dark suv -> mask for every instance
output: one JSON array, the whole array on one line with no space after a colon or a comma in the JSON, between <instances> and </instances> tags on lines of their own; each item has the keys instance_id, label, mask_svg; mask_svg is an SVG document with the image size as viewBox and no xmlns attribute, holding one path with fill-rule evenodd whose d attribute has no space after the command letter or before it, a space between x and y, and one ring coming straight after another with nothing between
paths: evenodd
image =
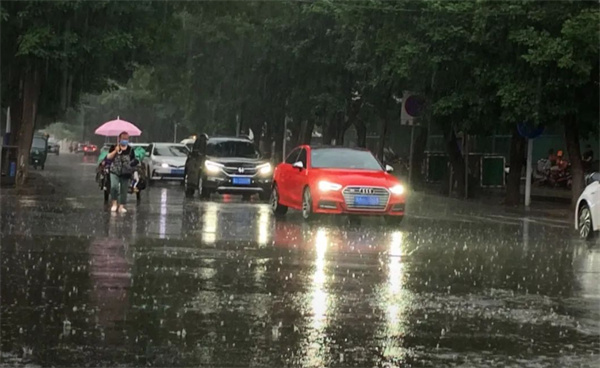
<instances>
[{"instance_id":1,"label":"dark suv","mask_svg":"<svg viewBox=\"0 0 600 368\"><path fill-rule=\"evenodd\" d=\"M186 162L185 175L186 195L193 196L197 189L200 193L201 198L209 198L212 193L233 194L242 194L246 200L253 194L258 194L261 200L266 200L270 197L273 170L269 160L264 159L251 140L237 137L217 137L209 138L205 135L201 135L195 142Z\"/></svg>"}]
</instances>

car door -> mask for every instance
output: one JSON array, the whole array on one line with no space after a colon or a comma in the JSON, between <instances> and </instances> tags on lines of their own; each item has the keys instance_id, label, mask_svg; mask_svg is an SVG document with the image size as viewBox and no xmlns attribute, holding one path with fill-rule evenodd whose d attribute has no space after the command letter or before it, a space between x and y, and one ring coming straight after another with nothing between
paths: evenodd
<instances>
[{"instance_id":1,"label":"car door","mask_svg":"<svg viewBox=\"0 0 600 368\"><path fill-rule=\"evenodd\" d=\"M588 188L585 189L588 191L589 199L590 203L589 204L592 217L593 228L596 230L600 228L600 178L600 174L594 174L593 178L593 182L589 184Z\"/></svg>"},{"instance_id":2,"label":"car door","mask_svg":"<svg viewBox=\"0 0 600 368\"><path fill-rule=\"evenodd\" d=\"M301 207L303 191L305 184L306 180L307 168L307 150L302 147L295 162L301 162L303 167L299 168L291 167L289 183L290 188L291 200L296 206Z\"/></svg>"},{"instance_id":3,"label":"car door","mask_svg":"<svg viewBox=\"0 0 600 368\"><path fill-rule=\"evenodd\" d=\"M288 204L292 202L291 180L291 176L294 169L292 166L297 160L300 150L299 148L296 148L288 155L284 163L279 166L278 171L278 178L276 178L280 198L283 203Z\"/></svg>"}]
</instances>

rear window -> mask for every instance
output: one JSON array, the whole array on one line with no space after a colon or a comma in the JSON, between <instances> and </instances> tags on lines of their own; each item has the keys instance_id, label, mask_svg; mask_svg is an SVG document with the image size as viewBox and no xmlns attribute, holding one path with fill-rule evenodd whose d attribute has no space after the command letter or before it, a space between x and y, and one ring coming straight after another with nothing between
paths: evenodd
<instances>
[{"instance_id":1,"label":"rear window","mask_svg":"<svg viewBox=\"0 0 600 368\"><path fill-rule=\"evenodd\" d=\"M228 157L235 158L233 157L248 158L260 158L260 153L255 147L253 143L249 142L239 141L223 141L211 142L209 141L207 145L207 155L215 157Z\"/></svg>"}]
</instances>

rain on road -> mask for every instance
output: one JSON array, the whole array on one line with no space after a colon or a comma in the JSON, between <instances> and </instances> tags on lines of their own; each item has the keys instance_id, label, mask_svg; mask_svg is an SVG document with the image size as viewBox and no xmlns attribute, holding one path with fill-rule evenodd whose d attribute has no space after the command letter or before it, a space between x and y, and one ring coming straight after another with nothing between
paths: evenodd
<instances>
[{"instance_id":1,"label":"rain on road","mask_svg":"<svg viewBox=\"0 0 600 368\"><path fill-rule=\"evenodd\" d=\"M234 198L215 198L208 202L186 198L179 184L159 184L142 193L142 200L125 215L110 214L103 205L101 193L94 181L95 160L67 154L49 158L43 177L56 188L56 194L19 196L4 192L1 198L1 328L2 366L148 366L287 367L597 367L600 362L600 247L578 240L570 226L571 218L528 215L433 197L416 196L408 202L408 215L402 226L394 230L371 218L355 226L334 218L306 225L295 212L282 221L274 219L267 204L241 202Z\"/></svg>"}]
</instances>

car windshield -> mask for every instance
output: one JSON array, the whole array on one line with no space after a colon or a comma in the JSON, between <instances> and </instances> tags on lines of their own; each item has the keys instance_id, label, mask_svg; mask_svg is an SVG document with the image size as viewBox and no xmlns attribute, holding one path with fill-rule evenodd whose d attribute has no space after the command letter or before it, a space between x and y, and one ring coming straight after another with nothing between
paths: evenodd
<instances>
[{"instance_id":1,"label":"car windshield","mask_svg":"<svg viewBox=\"0 0 600 368\"><path fill-rule=\"evenodd\" d=\"M207 144L207 155L215 157L229 157L252 158L259 158L260 154L255 147L251 142L237 141L228 141L210 142L210 140Z\"/></svg>"},{"instance_id":2,"label":"car windshield","mask_svg":"<svg viewBox=\"0 0 600 368\"><path fill-rule=\"evenodd\" d=\"M46 141L42 138L33 138L32 147L34 149L45 149L46 147Z\"/></svg>"},{"instance_id":3,"label":"car windshield","mask_svg":"<svg viewBox=\"0 0 600 368\"><path fill-rule=\"evenodd\" d=\"M183 146L175 145L166 145L164 146L155 146L153 155L157 156L178 157L186 157L189 151L188 151L187 147Z\"/></svg>"},{"instance_id":4,"label":"car windshield","mask_svg":"<svg viewBox=\"0 0 600 368\"><path fill-rule=\"evenodd\" d=\"M382 170L381 165L371 153L367 151L348 149L315 149L311 151L311 166L314 168L350 169L369 170Z\"/></svg>"}]
</instances>

